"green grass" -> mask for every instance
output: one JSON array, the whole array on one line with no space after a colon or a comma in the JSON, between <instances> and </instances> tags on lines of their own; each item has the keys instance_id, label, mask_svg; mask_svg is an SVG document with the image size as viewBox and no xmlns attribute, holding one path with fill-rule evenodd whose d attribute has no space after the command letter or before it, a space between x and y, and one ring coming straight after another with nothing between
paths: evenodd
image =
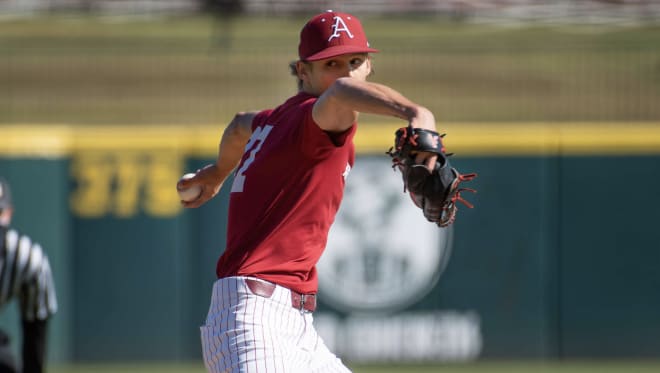
<instances>
[{"instance_id":1,"label":"green grass","mask_svg":"<svg viewBox=\"0 0 660 373\"><path fill-rule=\"evenodd\" d=\"M295 83L286 66L296 55L298 31L305 19L299 17L239 18L229 24L209 17L185 17L157 19L126 19L76 16L0 21L0 123L205 123L226 122L236 111L274 106L295 91ZM399 18L363 18L364 22L372 45L382 50L375 58L375 80L392 86L435 111L441 121L615 121L660 120L660 27L614 28L579 26L510 27L458 24L431 17Z\"/></svg>"},{"instance_id":2,"label":"green grass","mask_svg":"<svg viewBox=\"0 0 660 373\"><path fill-rule=\"evenodd\" d=\"M446 373L594 373L620 373L624 372L639 373L655 373L660 371L660 361L609 361L550 362L484 362L464 364L422 365L372 365L364 366L360 365L350 366L354 373L429 373L433 372ZM49 373L202 373L206 373L201 363L179 364L164 364L104 364L68 365L54 366L49 369Z\"/></svg>"}]
</instances>

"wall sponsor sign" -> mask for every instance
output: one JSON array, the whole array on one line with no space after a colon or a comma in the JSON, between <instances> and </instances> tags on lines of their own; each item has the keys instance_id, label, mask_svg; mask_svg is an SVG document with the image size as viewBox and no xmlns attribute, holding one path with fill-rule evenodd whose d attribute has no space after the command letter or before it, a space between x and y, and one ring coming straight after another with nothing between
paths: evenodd
<instances>
[{"instance_id":1,"label":"wall sponsor sign","mask_svg":"<svg viewBox=\"0 0 660 373\"><path fill-rule=\"evenodd\" d=\"M143 214L156 218L172 218L179 214L182 209L175 191L175 183L184 171L184 162L181 155L168 149L150 150L102 150L98 151L88 150L77 152L71 159L71 176L74 183L70 198L70 210L78 217L89 219L110 216L120 219L130 219Z\"/></svg>"}]
</instances>

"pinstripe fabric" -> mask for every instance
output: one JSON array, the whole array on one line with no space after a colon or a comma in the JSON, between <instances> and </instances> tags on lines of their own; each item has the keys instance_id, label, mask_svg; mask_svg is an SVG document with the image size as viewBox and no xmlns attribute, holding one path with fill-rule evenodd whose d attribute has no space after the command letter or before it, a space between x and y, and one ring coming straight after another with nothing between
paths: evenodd
<instances>
[{"instance_id":1,"label":"pinstripe fabric","mask_svg":"<svg viewBox=\"0 0 660 373\"><path fill-rule=\"evenodd\" d=\"M213 288L211 303L205 325L200 328L204 359L207 370L212 373L351 373L338 358L328 350L313 327L313 317L311 313L302 313L292 307L290 290L277 286L272 296L268 298L252 294L245 282L245 277L227 277L216 281Z\"/></svg>"},{"instance_id":2,"label":"pinstripe fabric","mask_svg":"<svg viewBox=\"0 0 660 373\"><path fill-rule=\"evenodd\" d=\"M29 321L38 320L44 320L56 312L57 308L56 294L49 261L39 244L35 243L28 237L20 234L15 230L0 226L0 237L2 238L0 254L0 308L16 296L19 300L22 318Z\"/></svg>"}]
</instances>

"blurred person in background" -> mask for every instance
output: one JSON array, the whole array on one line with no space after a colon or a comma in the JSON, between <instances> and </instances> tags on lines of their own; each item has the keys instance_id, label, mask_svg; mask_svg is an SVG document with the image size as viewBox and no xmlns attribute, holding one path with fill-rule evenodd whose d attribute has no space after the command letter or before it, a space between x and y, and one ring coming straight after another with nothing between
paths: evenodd
<instances>
[{"instance_id":1,"label":"blurred person in background","mask_svg":"<svg viewBox=\"0 0 660 373\"><path fill-rule=\"evenodd\" d=\"M370 54L378 51L370 47L360 21L351 14L328 11L311 18L300 31L299 59L292 66L298 82L299 92L274 109L238 113L223 132L216 162L199 170L193 178L179 181L177 190L201 185L201 195L195 200L181 203L187 208L199 207L216 195L229 175L235 170L230 195L226 248L217 263L214 287L206 324L200 328L204 359L208 372L350 372L346 366L326 347L313 326L312 312L316 309L317 278L316 265L325 247L329 230L343 197L344 186L355 159L354 137L359 113L363 112L398 118L413 127L435 130L435 116L427 109L411 101L393 89L367 80L372 71ZM420 153L416 161L432 170L437 159L434 153Z\"/></svg>"},{"instance_id":2,"label":"blurred person in background","mask_svg":"<svg viewBox=\"0 0 660 373\"><path fill-rule=\"evenodd\" d=\"M10 227L12 216L14 212L9 185L6 180L0 176L0 307L4 307L14 298L18 299L21 316L22 340L22 365L17 363L11 348L9 337L4 331L0 329L0 373L12 373L16 372L31 373L40 373L44 371L44 367L46 351L47 327L48 321L57 309L57 304L54 284L48 259L40 245Z\"/></svg>"},{"instance_id":3,"label":"blurred person in background","mask_svg":"<svg viewBox=\"0 0 660 373\"><path fill-rule=\"evenodd\" d=\"M243 11L244 5L242 0L203 0L203 9L213 15L214 23L213 35L214 45L228 50L232 45L234 23L237 18Z\"/></svg>"}]
</instances>

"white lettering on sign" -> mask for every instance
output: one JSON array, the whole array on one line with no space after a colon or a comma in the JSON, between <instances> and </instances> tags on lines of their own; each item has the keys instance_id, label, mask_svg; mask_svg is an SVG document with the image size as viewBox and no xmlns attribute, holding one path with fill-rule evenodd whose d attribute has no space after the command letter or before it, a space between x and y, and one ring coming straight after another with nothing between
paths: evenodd
<instances>
[{"instance_id":1,"label":"white lettering on sign","mask_svg":"<svg viewBox=\"0 0 660 373\"><path fill-rule=\"evenodd\" d=\"M483 340L480 328L480 319L475 312L438 311L423 313L403 313L388 317L363 315L358 317L349 317L343 320L327 313L315 314L314 324L325 343L332 351L348 360L358 362L431 362L464 362L476 360L481 353Z\"/></svg>"}]
</instances>

